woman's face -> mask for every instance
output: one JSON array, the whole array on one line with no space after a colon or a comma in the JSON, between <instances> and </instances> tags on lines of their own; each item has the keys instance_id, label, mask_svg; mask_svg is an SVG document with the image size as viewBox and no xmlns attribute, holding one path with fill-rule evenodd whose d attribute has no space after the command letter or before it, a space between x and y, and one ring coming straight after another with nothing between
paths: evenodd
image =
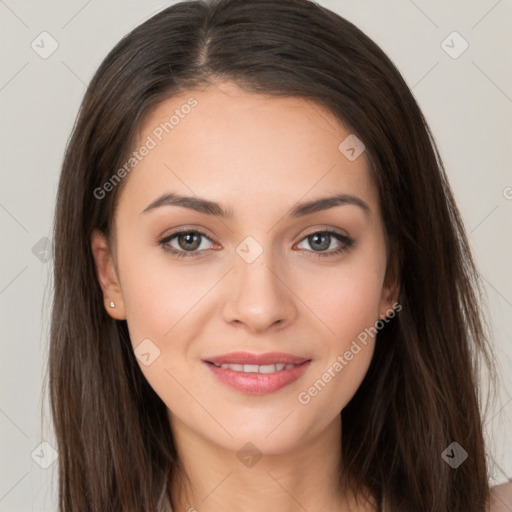
<instances>
[{"instance_id":1,"label":"woman's face","mask_svg":"<svg viewBox=\"0 0 512 512\"><path fill-rule=\"evenodd\" d=\"M370 177L366 155L348 138L349 133L328 111L302 99L268 97L246 93L231 83L220 83L203 90L184 93L160 104L141 124L133 168L127 173L114 218L114 265L110 259L105 240L95 232L92 245L109 315L126 321L142 373L168 407L173 430L179 427L216 445L235 450L250 441L263 453L282 453L322 432L334 421L360 385L371 360L375 340L367 333L390 308L394 298L391 289L385 288L386 247L377 191ZM271 373L241 373L242 366L212 370L211 359L236 351L259 355L277 351L310 361L290 369L246 367ZM303 205L340 194L343 200L308 208ZM171 194L193 198L179 206L171 203ZM230 374L234 386L222 380ZM186 206L201 205L200 211ZM189 233L174 236L181 229ZM231 215L218 215L221 209Z\"/></svg>"}]
</instances>

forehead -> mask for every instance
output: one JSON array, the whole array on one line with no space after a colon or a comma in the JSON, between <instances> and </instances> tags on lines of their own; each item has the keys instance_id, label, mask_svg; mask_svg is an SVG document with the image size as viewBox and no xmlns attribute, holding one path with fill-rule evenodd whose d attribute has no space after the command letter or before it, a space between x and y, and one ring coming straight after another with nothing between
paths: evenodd
<instances>
[{"instance_id":1,"label":"forehead","mask_svg":"<svg viewBox=\"0 0 512 512\"><path fill-rule=\"evenodd\" d=\"M370 203L377 200L367 167L365 152L351 162L339 146L351 133L329 110L314 102L294 97L278 97L245 92L232 82L223 82L203 88L183 92L163 101L145 116L139 127L134 151L145 152L130 172L123 194L130 196L130 203L148 203L163 192L178 191L195 194L245 209L249 206L243 199L264 197L267 204L276 202L287 203L298 201L306 195L312 197L327 193L357 193Z\"/></svg>"}]
</instances>

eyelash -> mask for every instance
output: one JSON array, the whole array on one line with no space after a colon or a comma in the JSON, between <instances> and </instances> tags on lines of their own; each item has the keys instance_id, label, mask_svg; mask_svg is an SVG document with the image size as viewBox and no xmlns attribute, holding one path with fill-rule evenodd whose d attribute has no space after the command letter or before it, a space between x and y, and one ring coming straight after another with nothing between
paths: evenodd
<instances>
[{"instance_id":1,"label":"eyelash","mask_svg":"<svg viewBox=\"0 0 512 512\"><path fill-rule=\"evenodd\" d=\"M317 234L322 234L331 236L343 244L339 248L328 252L308 251L315 253L314 257L323 258L336 256L345 252L354 246L354 240L347 236L334 231L320 230L306 234L301 240L301 242L311 236ZM178 258L197 257L201 251L187 251L174 249L167 244L176 237L183 234L197 234L213 242L206 234L197 230L185 229L183 230L177 231L157 241L164 251L174 254Z\"/></svg>"}]
</instances>

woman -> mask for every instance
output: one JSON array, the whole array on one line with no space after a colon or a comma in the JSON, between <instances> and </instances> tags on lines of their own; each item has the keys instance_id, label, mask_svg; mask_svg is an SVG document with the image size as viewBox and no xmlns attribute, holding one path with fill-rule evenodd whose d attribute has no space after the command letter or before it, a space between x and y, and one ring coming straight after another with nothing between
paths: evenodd
<instances>
[{"instance_id":1,"label":"woman","mask_svg":"<svg viewBox=\"0 0 512 512\"><path fill-rule=\"evenodd\" d=\"M62 511L166 511L271 510L484 512L491 504L477 380L481 361L493 372L492 356L480 314L477 273L436 145L419 108L398 71L382 51L354 25L326 9L306 0L184 1L162 11L124 37L101 64L86 93L66 154L59 186L55 230L55 296L52 323L50 363L51 402L60 454L60 507Z\"/></svg>"}]
</instances>

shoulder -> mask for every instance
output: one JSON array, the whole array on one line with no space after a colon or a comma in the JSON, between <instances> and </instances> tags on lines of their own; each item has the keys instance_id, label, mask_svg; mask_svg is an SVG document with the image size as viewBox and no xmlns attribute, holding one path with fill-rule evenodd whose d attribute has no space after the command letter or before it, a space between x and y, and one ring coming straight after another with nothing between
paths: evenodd
<instances>
[{"instance_id":1,"label":"shoulder","mask_svg":"<svg viewBox=\"0 0 512 512\"><path fill-rule=\"evenodd\" d=\"M508 512L512 511L512 479L507 482L503 483L496 486L491 489L491 493L490 512Z\"/></svg>"}]
</instances>

